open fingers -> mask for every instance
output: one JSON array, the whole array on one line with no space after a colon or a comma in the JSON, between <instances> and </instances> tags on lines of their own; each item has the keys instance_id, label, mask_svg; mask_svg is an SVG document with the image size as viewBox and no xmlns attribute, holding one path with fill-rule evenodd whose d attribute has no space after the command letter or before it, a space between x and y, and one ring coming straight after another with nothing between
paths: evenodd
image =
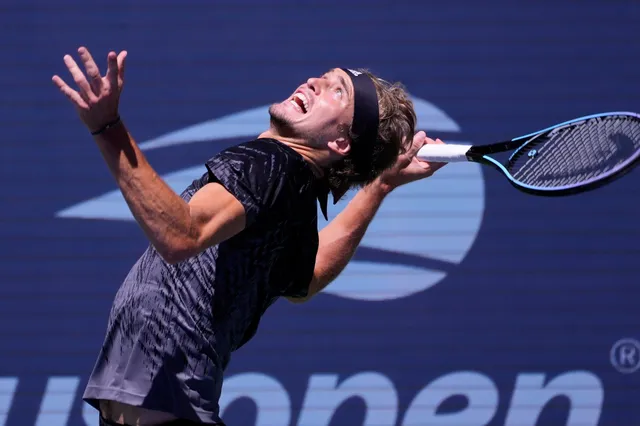
<instances>
[{"instance_id":1,"label":"open fingers","mask_svg":"<svg viewBox=\"0 0 640 426\"><path fill-rule=\"evenodd\" d=\"M113 52L109 52L107 59L108 68L107 71L107 78L112 90L118 90L118 70L117 55Z\"/></svg>"},{"instance_id":2,"label":"open fingers","mask_svg":"<svg viewBox=\"0 0 640 426\"><path fill-rule=\"evenodd\" d=\"M122 51L117 57L117 63L119 82L120 86L122 86L124 82L125 68L125 62L127 55L127 51Z\"/></svg>"},{"instance_id":3,"label":"open fingers","mask_svg":"<svg viewBox=\"0 0 640 426\"><path fill-rule=\"evenodd\" d=\"M85 76L80 69L77 64L74 60L70 55L64 55L64 61L73 79L80 91L80 94L85 101L89 101L91 99L95 97L91 88Z\"/></svg>"},{"instance_id":4,"label":"open fingers","mask_svg":"<svg viewBox=\"0 0 640 426\"><path fill-rule=\"evenodd\" d=\"M74 103L75 106L79 108L84 109L88 108L88 105L79 93L72 89L59 77L59 76L55 75L52 77L52 81L69 100Z\"/></svg>"},{"instance_id":5,"label":"open fingers","mask_svg":"<svg viewBox=\"0 0 640 426\"><path fill-rule=\"evenodd\" d=\"M93 91L97 95L99 95L102 89L103 82L100 73L99 69L89 51L84 47L79 47L78 52L80 58L83 63Z\"/></svg>"}]
</instances>

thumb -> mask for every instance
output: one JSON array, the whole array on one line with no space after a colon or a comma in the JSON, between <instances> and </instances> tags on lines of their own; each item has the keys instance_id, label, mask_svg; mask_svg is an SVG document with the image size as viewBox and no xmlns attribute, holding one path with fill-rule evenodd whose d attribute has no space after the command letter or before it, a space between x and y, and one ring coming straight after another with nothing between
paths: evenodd
<instances>
[{"instance_id":1,"label":"thumb","mask_svg":"<svg viewBox=\"0 0 640 426\"><path fill-rule=\"evenodd\" d=\"M420 131L414 135L411 146L407 151L407 157L412 158L416 156L420 148L425 144L427 140L426 134L424 131Z\"/></svg>"}]
</instances>

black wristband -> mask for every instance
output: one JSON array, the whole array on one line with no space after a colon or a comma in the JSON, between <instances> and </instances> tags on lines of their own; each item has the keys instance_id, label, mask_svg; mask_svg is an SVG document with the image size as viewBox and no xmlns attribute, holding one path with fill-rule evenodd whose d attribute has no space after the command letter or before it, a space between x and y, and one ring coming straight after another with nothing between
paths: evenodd
<instances>
[{"instance_id":1,"label":"black wristband","mask_svg":"<svg viewBox=\"0 0 640 426\"><path fill-rule=\"evenodd\" d=\"M114 126L120 122L120 116L118 115L116 119L108 123L101 128L95 131L91 132L92 135L97 135L104 132L105 131Z\"/></svg>"}]
</instances>

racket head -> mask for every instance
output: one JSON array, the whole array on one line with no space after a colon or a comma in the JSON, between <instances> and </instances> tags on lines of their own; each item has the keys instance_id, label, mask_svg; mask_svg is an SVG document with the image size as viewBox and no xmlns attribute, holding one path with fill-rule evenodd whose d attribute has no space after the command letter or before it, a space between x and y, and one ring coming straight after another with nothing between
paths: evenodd
<instances>
[{"instance_id":1,"label":"racket head","mask_svg":"<svg viewBox=\"0 0 640 426\"><path fill-rule=\"evenodd\" d=\"M494 166L502 172L517 189L537 195L554 196L575 194L591 190L609 183L625 174L640 162L640 115L632 112L608 112L578 118L552 126L546 129L516 138L507 143L515 148L508 160L501 162L478 149L473 160Z\"/></svg>"}]
</instances>

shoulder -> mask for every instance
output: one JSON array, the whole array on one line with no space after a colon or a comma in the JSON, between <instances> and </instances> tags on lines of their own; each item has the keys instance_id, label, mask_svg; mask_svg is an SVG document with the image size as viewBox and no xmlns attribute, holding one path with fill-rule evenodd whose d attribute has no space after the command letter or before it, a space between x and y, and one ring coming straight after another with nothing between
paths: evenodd
<instances>
[{"instance_id":1,"label":"shoulder","mask_svg":"<svg viewBox=\"0 0 640 426\"><path fill-rule=\"evenodd\" d=\"M281 142L271 139L257 139L233 146L225 149L208 160L206 164L209 174L209 182L219 182L240 201L248 212L251 222L265 211L276 209L286 209L289 204L312 187L314 179L311 170L301 155L291 148Z\"/></svg>"},{"instance_id":2,"label":"shoulder","mask_svg":"<svg viewBox=\"0 0 640 426\"><path fill-rule=\"evenodd\" d=\"M239 168L246 168L254 173L262 171L271 174L277 171L293 171L304 166L304 158L294 150L283 143L273 139L257 139L233 146L225 149L208 161L207 166L219 159L231 164ZM274 170L270 169L275 166Z\"/></svg>"}]
</instances>

